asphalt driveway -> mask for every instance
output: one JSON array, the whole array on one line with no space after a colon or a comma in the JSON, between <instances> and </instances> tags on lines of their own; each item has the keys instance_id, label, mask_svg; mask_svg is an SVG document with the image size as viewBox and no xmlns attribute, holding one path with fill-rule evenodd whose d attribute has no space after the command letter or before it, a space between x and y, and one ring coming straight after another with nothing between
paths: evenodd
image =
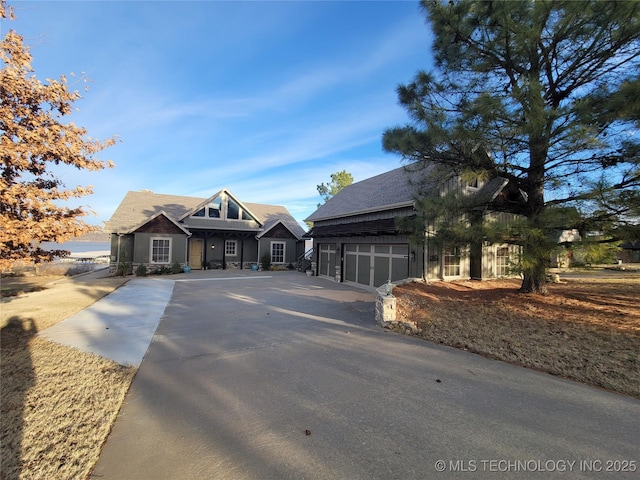
<instances>
[{"instance_id":1,"label":"asphalt driveway","mask_svg":"<svg viewBox=\"0 0 640 480\"><path fill-rule=\"evenodd\" d=\"M608 471L610 478L637 478L640 459L640 401L467 353L381 330L373 320L374 293L291 271L266 275L178 281L92 477L103 479L340 479L513 478L600 478Z\"/></svg>"}]
</instances>

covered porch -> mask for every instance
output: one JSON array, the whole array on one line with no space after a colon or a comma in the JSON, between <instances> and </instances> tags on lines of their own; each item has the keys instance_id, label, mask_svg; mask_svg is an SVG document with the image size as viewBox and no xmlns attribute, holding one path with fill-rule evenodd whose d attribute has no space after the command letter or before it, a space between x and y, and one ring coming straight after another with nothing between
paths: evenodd
<instances>
[{"instance_id":1,"label":"covered porch","mask_svg":"<svg viewBox=\"0 0 640 480\"><path fill-rule=\"evenodd\" d=\"M224 230L217 230L191 229L192 234L188 241L187 263L194 270L207 269L251 269L252 265L258 264L258 241L255 232Z\"/></svg>"}]
</instances>

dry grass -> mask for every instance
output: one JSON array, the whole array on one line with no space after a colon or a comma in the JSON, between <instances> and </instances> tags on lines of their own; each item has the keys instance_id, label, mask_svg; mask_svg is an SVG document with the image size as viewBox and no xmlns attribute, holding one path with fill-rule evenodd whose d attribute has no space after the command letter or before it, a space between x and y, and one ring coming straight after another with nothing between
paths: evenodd
<instances>
[{"instance_id":1,"label":"dry grass","mask_svg":"<svg viewBox=\"0 0 640 480\"><path fill-rule=\"evenodd\" d=\"M431 341L467 350L492 358L536 369L628 395L640 398L640 277L633 278L574 281L552 285L548 296L518 294L519 281L437 283L430 285L414 283L398 287L393 291L398 299L398 314L403 319L418 321L422 336Z\"/></svg>"},{"instance_id":2,"label":"dry grass","mask_svg":"<svg viewBox=\"0 0 640 480\"><path fill-rule=\"evenodd\" d=\"M3 298L0 320L1 329L1 348L2 418L0 454L2 479L84 478L95 463L135 373L135 369L121 366L107 359L54 343L34 335L39 331L81 310L120 286L125 280L121 278L106 278L93 274L75 279L61 279L51 284L52 278L35 280L29 278L30 285L25 288L15 279L3 283L3 291L13 282L13 290L33 290L28 293Z\"/></svg>"}]
</instances>

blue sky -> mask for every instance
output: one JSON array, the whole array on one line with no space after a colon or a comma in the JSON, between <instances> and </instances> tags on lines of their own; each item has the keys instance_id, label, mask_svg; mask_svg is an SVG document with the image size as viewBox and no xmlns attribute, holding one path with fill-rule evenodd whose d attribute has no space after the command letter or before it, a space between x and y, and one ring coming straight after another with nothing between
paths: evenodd
<instances>
[{"instance_id":1,"label":"blue sky","mask_svg":"<svg viewBox=\"0 0 640 480\"><path fill-rule=\"evenodd\" d=\"M95 172L61 169L58 173L67 186L92 185L95 193L79 201L97 214L86 219L96 225L108 220L127 191L145 189L168 194L207 197L226 187L242 201L285 205L299 222L312 213L321 200L315 186L330 179L331 173L345 169L358 181L400 166L401 158L382 151L381 140L383 129L408 122L406 112L397 104L396 86L409 81L418 70L431 68L430 31L416 1L390 1L200 1L196 2L142 1L9 2L15 9L17 21L2 21L2 37L10 27L22 35L32 54L35 73L40 80L68 75L74 89L83 90L82 73L92 82L68 120L87 128L90 137L101 139L117 135L121 141L97 157L114 161L116 168Z\"/></svg>"}]
</instances>

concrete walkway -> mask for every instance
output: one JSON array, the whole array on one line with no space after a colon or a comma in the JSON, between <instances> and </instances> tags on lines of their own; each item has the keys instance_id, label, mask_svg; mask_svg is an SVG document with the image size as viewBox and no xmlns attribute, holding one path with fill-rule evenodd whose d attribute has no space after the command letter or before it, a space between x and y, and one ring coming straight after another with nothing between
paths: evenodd
<instances>
[{"instance_id":1,"label":"concrete walkway","mask_svg":"<svg viewBox=\"0 0 640 480\"><path fill-rule=\"evenodd\" d=\"M175 282L171 280L150 278L134 279L89 307L39 333L43 337L56 342L111 359L123 365L139 366L145 354L162 315L171 297Z\"/></svg>"}]
</instances>

